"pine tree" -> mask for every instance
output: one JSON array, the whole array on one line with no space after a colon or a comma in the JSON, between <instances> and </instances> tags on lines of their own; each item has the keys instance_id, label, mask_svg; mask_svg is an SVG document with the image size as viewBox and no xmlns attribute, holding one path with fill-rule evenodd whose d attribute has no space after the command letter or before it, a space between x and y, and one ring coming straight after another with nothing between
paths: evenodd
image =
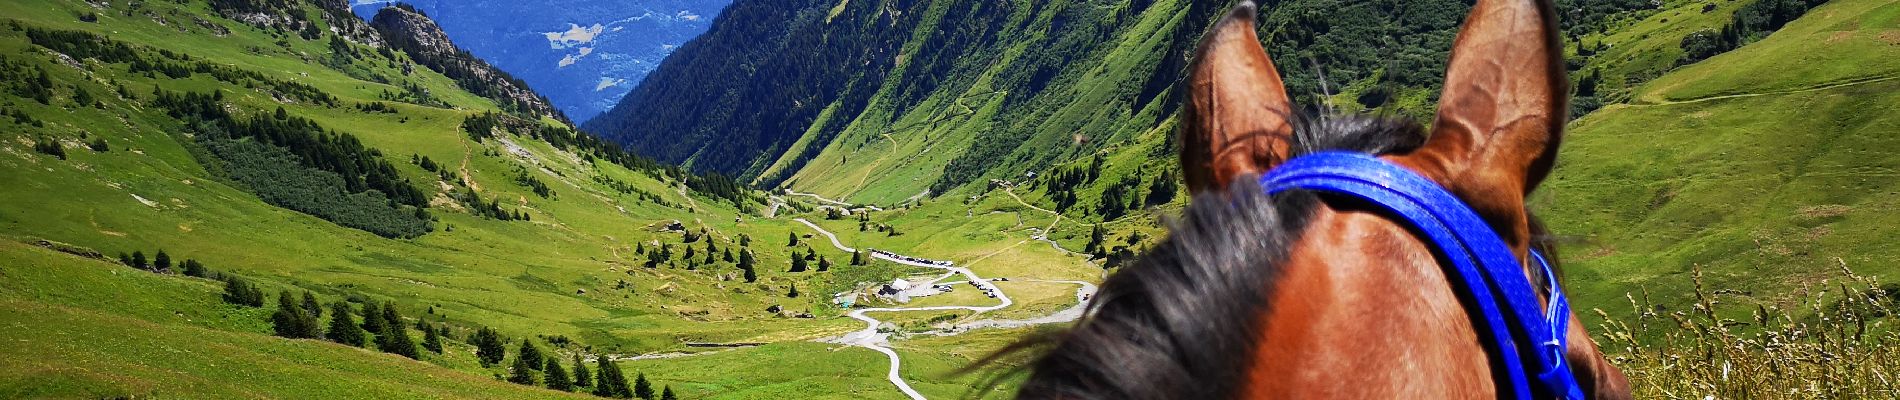
<instances>
[{"instance_id":1,"label":"pine tree","mask_svg":"<svg viewBox=\"0 0 1900 400\"><path fill-rule=\"evenodd\" d=\"M645 378L644 373L639 373L633 387L633 392L634 396L644 400L655 400L654 395L656 394L651 387L651 383Z\"/></svg>"},{"instance_id":2,"label":"pine tree","mask_svg":"<svg viewBox=\"0 0 1900 400\"><path fill-rule=\"evenodd\" d=\"M598 376L593 394L600 397L617 398L631 398L633 394L628 385L623 373L616 364L610 361L608 356L597 356L597 366Z\"/></svg>"},{"instance_id":3,"label":"pine tree","mask_svg":"<svg viewBox=\"0 0 1900 400\"><path fill-rule=\"evenodd\" d=\"M670 385L663 388L662 395L660 396L660 400L677 400L677 398L673 391L671 390Z\"/></svg>"},{"instance_id":4,"label":"pine tree","mask_svg":"<svg viewBox=\"0 0 1900 400\"><path fill-rule=\"evenodd\" d=\"M590 371L578 353L573 356L574 370L574 385L578 388L593 387L593 379Z\"/></svg>"},{"instance_id":5,"label":"pine tree","mask_svg":"<svg viewBox=\"0 0 1900 400\"><path fill-rule=\"evenodd\" d=\"M722 260L725 262L735 262L735 259L729 247L722 252Z\"/></svg>"},{"instance_id":6,"label":"pine tree","mask_svg":"<svg viewBox=\"0 0 1900 400\"><path fill-rule=\"evenodd\" d=\"M346 302L340 301L333 304L332 317L326 336L333 342L359 347L363 346L366 341L365 334L353 320L351 306Z\"/></svg>"},{"instance_id":7,"label":"pine tree","mask_svg":"<svg viewBox=\"0 0 1900 400\"><path fill-rule=\"evenodd\" d=\"M807 264L804 258L794 256L791 261L791 267L789 272L794 273L801 273L807 271Z\"/></svg>"},{"instance_id":8,"label":"pine tree","mask_svg":"<svg viewBox=\"0 0 1900 400\"><path fill-rule=\"evenodd\" d=\"M312 320L317 320L321 319L323 308L316 298L311 292L305 291L302 297L302 306L304 309L310 316Z\"/></svg>"},{"instance_id":9,"label":"pine tree","mask_svg":"<svg viewBox=\"0 0 1900 400\"><path fill-rule=\"evenodd\" d=\"M470 341L472 345L476 346L478 359L484 368L497 364L505 358L505 344L498 333L491 328L483 327L477 331Z\"/></svg>"},{"instance_id":10,"label":"pine tree","mask_svg":"<svg viewBox=\"0 0 1900 400\"><path fill-rule=\"evenodd\" d=\"M203 278L208 276L208 271L202 264L194 259L187 259L183 264L184 273L186 276Z\"/></svg>"},{"instance_id":11,"label":"pine tree","mask_svg":"<svg viewBox=\"0 0 1900 400\"><path fill-rule=\"evenodd\" d=\"M826 272L831 268L831 264L827 258L821 256L818 261L817 271L822 272Z\"/></svg>"},{"instance_id":12,"label":"pine tree","mask_svg":"<svg viewBox=\"0 0 1900 400\"><path fill-rule=\"evenodd\" d=\"M789 238L788 242L787 247L794 247L798 245L799 240L798 236L794 233L788 233L788 238Z\"/></svg>"},{"instance_id":13,"label":"pine tree","mask_svg":"<svg viewBox=\"0 0 1900 400\"><path fill-rule=\"evenodd\" d=\"M755 259L750 250L741 250L738 266L743 272L744 278L747 283L757 282L757 275L754 267Z\"/></svg>"},{"instance_id":14,"label":"pine tree","mask_svg":"<svg viewBox=\"0 0 1900 400\"><path fill-rule=\"evenodd\" d=\"M550 357L545 360L544 370L546 371L544 380L548 388L566 392L572 392L575 388L573 380L569 378L565 370L555 358Z\"/></svg>"},{"instance_id":15,"label":"pine tree","mask_svg":"<svg viewBox=\"0 0 1900 400\"><path fill-rule=\"evenodd\" d=\"M264 304L264 296L262 292L241 278L234 276L230 276L226 281L226 291L223 297L225 301L229 303L253 307L262 307Z\"/></svg>"},{"instance_id":16,"label":"pine tree","mask_svg":"<svg viewBox=\"0 0 1900 400\"><path fill-rule=\"evenodd\" d=\"M854 250L852 256L851 265L858 266L865 265L865 261L861 250Z\"/></svg>"},{"instance_id":17,"label":"pine tree","mask_svg":"<svg viewBox=\"0 0 1900 400\"><path fill-rule=\"evenodd\" d=\"M132 267L140 269L148 269L149 266L146 258L142 251L134 251L132 258Z\"/></svg>"},{"instance_id":18,"label":"pine tree","mask_svg":"<svg viewBox=\"0 0 1900 400\"><path fill-rule=\"evenodd\" d=\"M382 334L378 335L378 346L382 351L407 357L413 359L419 359L420 355L414 342L407 330L401 322L401 318L394 304L388 304L381 308L383 315L385 330Z\"/></svg>"},{"instance_id":19,"label":"pine tree","mask_svg":"<svg viewBox=\"0 0 1900 400\"><path fill-rule=\"evenodd\" d=\"M425 334L423 345L424 349L439 354L443 353L443 346L440 332L440 328L430 325L424 325L423 330Z\"/></svg>"},{"instance_id":20,"label":"pine tree","mask_svg":"<svg viewBox=\"0 0 1900 400\"><path fill-rule=\"evenodd\" d=\"M511 375L507 380L512 383L524 385L534 385L536 382L533 371L535 368L527 358L523 357L518 357L511 368Z\"/></svg>"},{"instance_id":21,"label":"pine tree","mask_svg":"<svg viewBox=\"0 0 1900 400\"><path fill-rule=\"evenodd\" d=\"M272 314L273 329L276 335L287 338L297 339L314 338L321 337L317 326L316 319L311 317L298 302L296 297L288 290L281 292L279 297L278 310Z\"/></svg>"},{"instance_id":22,"label":"pine tree","mask_svg":"<svg viewBox=\"0 0 1900 400\"><path fill-rule=\"evenodd\" d=\"M796 284L792 284L786 296L789 298L797 298L800 294L797 289Z\"/></svg>"},{"instance_id":23,"label":"pine tree","mask_svg":"<svg viewBox=\"0 0 1900 400\"><path fill-rule=\"evenodd\" d=\"M362 323L362 328L370 334L379 336L383 335L388 328L382 315L381 307L374 300L365 302L363 309L364 319Z\"/></svg>"},{"instance_id":24,"label":"pine tree","mask_svg":"<svg viewBox=\"0 0 1900 400\"><path fill-rule=\"evenodd\" d=\"M532 344L530 340L524 338L519 348L518 357L527 360L529 366L533 369L539 370L544 363L542 354L538 347Z\"/></svg>"},{"instance_id":25,"label":"pine tree","mask_svg":"<svg viewBox=\"0 0 1900 400\"><path fill-rule=\"evenodd\" d=\"M156 272L168 272L171 268L171 260L168 254L164 251L160 249L154 258L152 270Z\"/></svg>"}]
</instances>

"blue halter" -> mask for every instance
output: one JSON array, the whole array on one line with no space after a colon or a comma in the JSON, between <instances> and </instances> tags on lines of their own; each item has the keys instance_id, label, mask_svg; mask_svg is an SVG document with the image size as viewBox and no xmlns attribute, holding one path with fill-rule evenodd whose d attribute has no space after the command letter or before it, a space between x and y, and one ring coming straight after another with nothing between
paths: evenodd
<instances>
[{"instance_id":1,"label":"blue halter","mask_svg":"<svg viewBox=\"0 0 1900 400\"><path fill-rule=\"evenodd\" d=\"M1583 399L1582 390L1564 361L1570 309L1566 297L1557 285L1554 272L1540 253L1530 253L1549 284L1548 308L1540 307L1535 287L1523 273L1522 264L1509 246L1467 205L1438 184L1410 171L1364 154L1340 152L1320 152L1292 159L1260 178L1260 185L1270 194L1296 189L1350 195L1383 207L1413 225L1451 261L1453 277L1473 299L1479 315L1479 329L1495 351L1494 363L1503 366L1508 376L1508 398L1531 399L1534 393L1568 399ZM1536 390L1532 389L1530 375L1535 377ZM1519 354L1529 349L1531 358Z\"/></svg>"}]
</instances>

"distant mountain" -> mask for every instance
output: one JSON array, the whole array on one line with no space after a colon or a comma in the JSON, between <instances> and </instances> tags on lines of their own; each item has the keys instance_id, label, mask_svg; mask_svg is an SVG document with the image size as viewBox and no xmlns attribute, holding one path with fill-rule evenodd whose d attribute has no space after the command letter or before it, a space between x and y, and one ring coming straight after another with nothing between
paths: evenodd
<instances>
[{"instance_id":1,"label":"distant mountain","mask_svg":"<svg viewBox=\"0 0 1900 400\"><path fill-rule=\"evenodd\" d=\"M731 0L657 0L601 1L558 0L549 2L416 0L404 2L428 15L465 50L526 82L576 121L585 121L611 108L676 48L704 32ZM352 10L369 19L385 2L356 0Z\"/></svg>"},{"instance_id":2,"label":"distant mountain","mask_svg":"<svg viewBox=\"0 0 1900 400\"><path fill-rule=\"evenodd\" d=\"M550 116L564 121L568 120L546 98L536 93L520 80L461 49L429 18L407 7L384 7L377 12L370 25L393 47L407 53L419 63L454 80L465 90L495 100L505 110L536 116Z\"/></svg>"},{"instance_id":3,"label":"distant mountain","mask_svg":"<svg viewBox=\"0 0 1900 400\"><path fill-rule=\"evenodd\" d=\"M1103 157L1129 171L1152 172L1097 184L1079 201L1110 188L1167 187L1149 183L1172 168L1171 141L1180 99L1175 95L1189 56L1205 28L1233 2L1172 0L995 2L936 0L739 0L730 5L706 34L686 44L612 111L587 121L586 128L662 161L735 176L765 187L784 187L858 202L891 203L1033 174L1049 178L1061 164ZM1374 109L1422 118L1435 110L1447 52L1470 3L1457 0L1427 0L1391 3L1326 0L1261 0L1260 35L1285 76L1290 94L1301 104L1324 104L1346 111ZM1559 0L1569 38L1597 33L1659 7L1645 0ZM1605 95L1623 95L1632 85L1661 74L1653 68L1603 68L1593 88ZM1601 104L1594 97L1578 104Z\"/></svg>"}]
</instances>

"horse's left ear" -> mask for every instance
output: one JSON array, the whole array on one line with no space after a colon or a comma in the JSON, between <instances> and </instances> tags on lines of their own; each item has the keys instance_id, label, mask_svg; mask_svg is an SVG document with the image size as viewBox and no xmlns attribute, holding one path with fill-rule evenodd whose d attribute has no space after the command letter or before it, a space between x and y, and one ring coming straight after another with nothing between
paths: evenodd
<instances>
[{"instance_id":1,"label":"horse's left ear","mask_svg":"<svg viewBox=\"0 0 1900 400\"><path fill-rule=\"evenodd\" d=\"M1480 211L1521 212L1523 198L1547 176L1555 161L1568 108L1568 85L1554 7L1549 0L1481 0L1476 2L1455 43L1432 135L1421 149L1406 158L1405 162L1434 177Z\"/></svg>"}]
</instances>

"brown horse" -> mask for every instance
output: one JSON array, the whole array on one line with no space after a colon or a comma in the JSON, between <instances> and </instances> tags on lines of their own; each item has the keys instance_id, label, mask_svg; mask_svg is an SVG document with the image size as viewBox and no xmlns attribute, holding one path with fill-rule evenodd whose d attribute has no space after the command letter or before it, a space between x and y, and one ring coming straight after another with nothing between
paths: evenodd
<instances>
[{"instance_id":1,"label":"brown horse","mask_svg":"<svg viewBox=\"0 0 1900 400\"><path fill-rule=\"evenodd\" d=\"M1442 255L1385 212L1348 198L1295 191L1271 196L1263 194L1254 177L1295 156L1322 150L1362 151L1417 173L1446 188L1477 211L1523 261L1544 236L1524 202L1553 166L1566 120L1568 87L1553 8L1548 0L1478 0L1454 44L1442 100L1428 137L1417 123L1378 117L1298 113L1287 97L1281 78L1256 37L1252 2L1243 3L1215 25L1202 41L1185 90L1180 158L1194 202L1172 226L1170 236L1137 262L1109 279L1091 305L1092 315L1068 331L1018 346L1046 346L1048 351L1028 366L1031 375L1018 396L1025 398L1185 399L1247 398L1458 399L1499 397L1499 373L1474 323L1468 298L1449 280ZM1612 399L1629 397L1626 377L1606 361L1572 313L1565 357L1587 397ZM1530 272L1532 282L1555 285Z\"/></svg>"}]
</instances>

